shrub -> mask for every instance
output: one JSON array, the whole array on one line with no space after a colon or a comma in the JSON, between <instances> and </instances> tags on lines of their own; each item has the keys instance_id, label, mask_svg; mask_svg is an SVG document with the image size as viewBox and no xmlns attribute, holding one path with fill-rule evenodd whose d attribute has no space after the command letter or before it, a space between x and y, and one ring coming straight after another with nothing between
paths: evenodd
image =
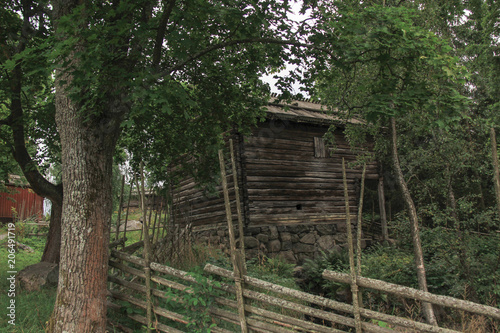
<instances>
[{"instance_id":1,"label":"shrub","mask_svg":"<svg viewBox=\"0 0 500 333\"><path fill-rule=\"evenodd\" d=\"M322 274L325 269L326 269L338 272L349 272L349 262L347 250L332 250L334 251L321 252L320 256L319 256L314 259L306 259L303 266L304 272L304 278L301 286L304 291L314 293L321 295L325 295L330 297L335 298L338 293L344 291L348 286L345 284L323 279Z\"/></svg>"}]
</instances>

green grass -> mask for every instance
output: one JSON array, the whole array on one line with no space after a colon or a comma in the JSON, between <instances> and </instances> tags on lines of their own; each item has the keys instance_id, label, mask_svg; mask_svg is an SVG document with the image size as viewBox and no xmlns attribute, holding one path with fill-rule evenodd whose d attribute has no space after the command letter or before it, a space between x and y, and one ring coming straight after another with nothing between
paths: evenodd
<instances>
[{"instance_id":1,"label":"green grass","mask_svg":"<svg viewBox=\"0 0 500 333\"><path fill-rule=\"evenodd\" d=\"M16 294L14 298L8 297L9 283L7 279L10 274L6 273L9 271L7 259L8 258L7 243L7 239L0 240L0 287L1 291L0 304L0 332L5 333L21 332L26 333L44 332L44 328L52 311L56 293L56 288L45 288L40 291L31 293L20 290L18 286L16 289ZM29 265L37 263L40 261L45 243L45 238L41 237L19 237L18 241L33 248L35 251L32 253L20 250L16 253L15 270L18 271ZM10 299L15 299L16 312L15 327L7 322L11 319L7 315L6 309L9 305Z\"/></svg>"},{"instance_id":2,"label":"green grass","mask_svg":"<svg viewBox=\"0 0 500 333\"><path fill-rule=\"evenodd\" d=\"M15 298L16 304L16 311L15 326L8 324L9 319L6 315L10 299L6 294L9 288L8 275L8 258L7 239L0 240L0 286L1 290L0 309L0 333L29 332L43 332L52 312L56 294L56 288L46 288L39 291L30 293L17 289ZM211 262L220 266L231 269L230 260L218 250L204 245L196 245L174 266L187 271L196 271L201 272L206 262ZM296 287L291 276L291 266L287 265L276 259L270 259L263 261L249 262L249 270L250 274L272 282L278 283L292 288ZM16 235L18 236L18 241L33 248L36 252L32 253L20 250L16 255L16 271L21 271L24 267L40 262L46 239L45 237L28 236L29 233L37 231L28 226L19 225ZM127 320L122 313L109 312L110 318L135 328L137 333L143 331L142 325ZM140 232L127 233L127 246L140 240ZM232 330L236 329L225 322L218 322L220 326ZM7 233L5 227L0 232ZM280 309L273 309L279 312ZM200 318L196 318L197 323Z\"/></svg>"},{"instance_id":3,"label":"green grass","mask_svg":"<svg viewBox=\"0 0 500 333\"><path fill-rule=\"evenodd\" d=\"M127 229L126 239L127 238L125 245L126 246L133 244L143 239L141 238L142 232L137 230L132 231ZM143 215L141 210L137 208L130 208L128 216L128 221L143 219ZM166 234L163 230L164 229L163 225L165 217L165 213L157 214L156 231L154 232L159 232L159 235ZM117 211L115 211L112 216L111 237L111 241L116 240L116 229ZM151 214L151 223L150 228L154 226L155 213ZM123 224L126 214L125 209L121 214L121 220ZM118 234L118 238L123 238L124 236L123 230ZM150 236L153 231L150 230ZM157 225L161 225L160 229ZM149 219L149 212L148 217Z\"/></svg>"}]
</instances>

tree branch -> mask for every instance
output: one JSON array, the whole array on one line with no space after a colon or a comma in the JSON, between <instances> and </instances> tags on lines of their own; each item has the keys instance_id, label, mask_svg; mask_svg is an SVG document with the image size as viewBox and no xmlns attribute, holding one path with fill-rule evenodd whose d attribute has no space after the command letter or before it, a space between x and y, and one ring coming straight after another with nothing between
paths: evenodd
<instances>
[{"instance_id":1,"label":"tree branch","mask_svg":"<svg viewBox=\"0 0 500 333\"><path fill-rule=\"evenodd\" d=\"M162 14L155 41L155 46L153 52L153 66L156 67L159 65L164 38L168 21L175 5L175 0L169 0Z\"/></svg>"},{"instance_id":2,"label":"tree branch","mask_svg":"<svg viewBox=\"0 0 500 333\"><path fill-rule=\"evenodd\" d=\"M195 60L200 58L209 53L226 47L243 44L261 43L264 44L272 44L289 45L301 47L316 49L326 52L330 55L332 55L330 51L323 48L317 47L311 44L302 43L297 41L277 39L273 38L248 38L246 39L233 40L216 44L210 45L203 50L189 57L185 60L167 69L160 74L160 78L164 76L181 69L187 64Z\"/></svg>"},{"instance_id":3,"label":"tree branch","mask_svg":"<svg viewBox=\"0 0 500 333\"><path fill-rule=\"evenodd\" d=\"M39 172L36 164L28 153L25 142L24 123L23 109L21 100L22 88L21 90L22 72L19 61L12 73L10 82L11 86L10 122L10 126L12 130L13 144L12 154L14 158L19 165L25 177L30 184L32 188L36 193L62 205L62 186L57 186L48 181Z\"/></svg>"}]
</instances>

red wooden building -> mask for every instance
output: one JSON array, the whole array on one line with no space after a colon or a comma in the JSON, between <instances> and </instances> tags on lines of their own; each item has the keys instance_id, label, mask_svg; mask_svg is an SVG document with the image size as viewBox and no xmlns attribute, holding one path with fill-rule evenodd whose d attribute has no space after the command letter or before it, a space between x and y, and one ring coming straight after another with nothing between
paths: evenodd
<instances>
[{"instance_id":1,"label":"red wooden building","mask_svg":"<svg viewBox=\"0 0 500 333\"><path fill-rule=\"evenodd\" d=\"M8 183L5 186L5 190L0 192L0 222L11 222L16 216L22 219L24 219L35 216L38 220L43 217L43 204L44 198L36 194L28 185L22 184L18 181L16 183L15 179L19 176L11 176Z\"/></svg>"}]
</instances>

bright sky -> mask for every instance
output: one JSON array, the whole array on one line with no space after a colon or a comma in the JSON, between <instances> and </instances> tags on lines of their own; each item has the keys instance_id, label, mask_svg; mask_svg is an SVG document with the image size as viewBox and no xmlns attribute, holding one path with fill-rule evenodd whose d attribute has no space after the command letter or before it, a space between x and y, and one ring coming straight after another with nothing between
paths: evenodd
<instances>
[{"instance_id":1,"label":"bright sky","mask_svg":"<svg viewBox=\"0 0 500 333\"><path fill-rule=\"evenodd\" d=\"M287 65L286 69L283 70L276 74L264 75L262 78L263 81L267 83L271 86L271 92L278 93L279 91L275 85L277 81L273 76L281 76L281 77L285 76L289 73L291 69L297 67L293 65ZM292 13L287 16L292 20L298 22L303 20L308 17L307 13L303 15L299 13L302 5L302 1L294 1L291 6L292 8ZM292 94L296 94L301 93L305 96L304 92L300 92L300 84L297 83L292 86Z\"/></svg>"}]
</instances>

